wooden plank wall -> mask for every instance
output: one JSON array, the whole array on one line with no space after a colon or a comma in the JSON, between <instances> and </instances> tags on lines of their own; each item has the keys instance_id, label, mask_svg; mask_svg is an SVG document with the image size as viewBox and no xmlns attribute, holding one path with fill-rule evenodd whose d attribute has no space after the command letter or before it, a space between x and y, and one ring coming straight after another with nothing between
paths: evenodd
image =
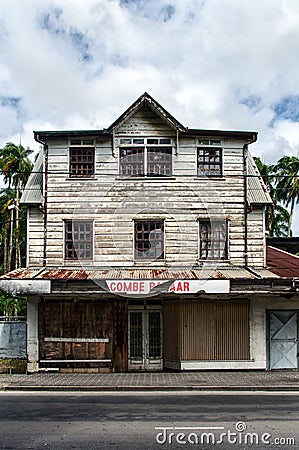
<instances>
[{"instance_id":1,"label":"wooden plank wall","mask_svg":"<svg viewBox=\"0 0 299 450\"><path fill-rule=\"evenodd\" d=\"M198 179L196 167L198 139L188 137L180 139L178 153L173 156L173 179L133 178L122 178L118 176L118 138L127 136L162 137L171 137L176 143L176 135L170 127L150 110L140 110L124 125L118 129L115 138L115 155L113 155L111 138L98 138L96 144L96 175L93 179L83 180L69 178L68 143L66 139L54 140L49 143L49 164L47 218L47 265L55 267L103 266L133 266L133 218L158 218L165 219L165 262L146 262L146 266L155 265L179 265L190 266L198 263L198 219L207 218L224 218L229 220L229 264L237 266L244 266L244 206L242 141L225 140L223 152L224 178ZM64 220L80 218L94 220L94 260L90 262L72 262L64 260ZM262 216L256 214L249 223L252 228L252 242L249 259L256 266L263 266L263 239L260 233L255 234L255 230L261 227ZM34 230L30 228L30 265L35 264L34 257Z\"/></svg>"},{"instance_id":2,"label":"wooden plank wall","mask_svg":"<svg viewBox=\"0 0 299 450\"><path fill-rule=\"evenodd\" d=\"M125 301L91 301L85 300L80 302L62 301L47 301L39 304L39 337L40 359L50 361L40 366L54 367L82 367L107 368L113 371L127 371L127 309ZM71 363L75 359L106 359L111 361L96 363ZM83 339L93 339L93 338L106 340L109 342L84 342ZM55 359L67 361L63 363L55 363ZM62 342L55 340L55 338L65 338ZM77 337L83 341L74 342ZM69 343L65 340L70 337Z\"/></svg>"},{"instance_id":3,"label":"wooden plank wall","mask_svg":"<svg viewBox=\"0 0 299 450\"><path fill-rule=\"evenodd\" d=\"M37 207L28 207L27 224L27 236L29 236L29 241L27 244L27 265L30 267L40 267L43 265L44 245L44 231L43 214L41 210Z\"/></svg>"},{"instance_id":4,"label":"wooden plank wall","mask_svg":"<svg viewBox=\"0 0 299 450\"><path fill-rule=\"evenodd\" d=\"M254 207L247 217L248 223L248 265L254 267L262 266L266 264L265 257L265 248L266 242L265 235L264 212L264 207Z\"/></svg>"}]
</instances>

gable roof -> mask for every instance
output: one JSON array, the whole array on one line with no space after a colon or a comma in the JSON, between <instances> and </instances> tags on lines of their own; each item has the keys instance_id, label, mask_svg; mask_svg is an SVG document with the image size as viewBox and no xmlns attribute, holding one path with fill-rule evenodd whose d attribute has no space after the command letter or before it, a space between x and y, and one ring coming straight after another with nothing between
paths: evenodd
<instances>
[{"instance_id":1,"label":"gable roof","mask_svg":"<svg viewBox=\"0 0 299 450\"><path fill-rule=\"evenodd\" d=\"M145 92L117 119L107 128L94 130L80 130L44 131L34 131L34 137L36 141L44 144L49 139L86 136L93 137L107 137L113 134L116 129L129 119L142 108L149 108L154 112L172 128L183 136L220 137L225 138L240 139L250 143L257 141L257 132L253 131L222 130L204 129L190 129L182 124L176 119L152 97L146 92Z\"/></svg>"},{"instance_id":2,"label":"gable roof","mask_svg":"<svg viewBox=\"0 0 299 450\"><path fill-rule=\"evenodd\" d=\"M185 127L178 121L164 108L146 92L145 92L115 121L107 128L106 132L112 132L124 123L138 111L143 107L147 108L147 107L154 111L154 112L166 122L168 123L171 128L175 129L180 132L187 131L186 127Z\"/></svg>"}]
</instances>

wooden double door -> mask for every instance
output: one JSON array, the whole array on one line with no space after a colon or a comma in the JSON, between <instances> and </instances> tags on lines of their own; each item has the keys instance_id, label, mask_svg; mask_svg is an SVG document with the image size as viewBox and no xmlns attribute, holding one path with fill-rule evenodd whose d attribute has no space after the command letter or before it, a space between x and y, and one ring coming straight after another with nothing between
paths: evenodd
<instances>
[{"instance_id":1,"label":"wooden double door","mask_svg":"<svg viewBox=\"0 0 299 450\"><path fill-rule=\"evenodd\" d=\"M134 307L129 307L128 314L128 370L145 371L159 371L163 369L163 320L161 307L155 306L147 306L146 308Z\"/></svg>"}]
</instances>

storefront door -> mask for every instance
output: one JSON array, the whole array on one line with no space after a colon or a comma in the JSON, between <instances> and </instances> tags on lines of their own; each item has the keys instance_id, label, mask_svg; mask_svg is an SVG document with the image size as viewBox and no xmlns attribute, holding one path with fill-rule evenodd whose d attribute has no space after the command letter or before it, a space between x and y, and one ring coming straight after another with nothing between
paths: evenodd
<instances>
[{"instance_id":1,"label":"storefront door","mask_svg":"<svg viewBox=\"0 0 299 450\"><path fill-rule=\"evenodd\" d=\"M298 311L280 310L282 311L270 311L270 369L298 369Z\"/></svg>"},{"instance_id":2,"label":"storefront door","mask_svg":"<svg viewBox=\"0 0 299 450\"><path fill-rule=\"evenodd\" d=\"M147 306L147 309L133 308L129 309L128 340L128 346L129 350L128 355L128 369L131 370L154 371L163 369L162 342L163 333L162 332L162 311L156 307L152 309Z\"/></svg>"}]
</instances>

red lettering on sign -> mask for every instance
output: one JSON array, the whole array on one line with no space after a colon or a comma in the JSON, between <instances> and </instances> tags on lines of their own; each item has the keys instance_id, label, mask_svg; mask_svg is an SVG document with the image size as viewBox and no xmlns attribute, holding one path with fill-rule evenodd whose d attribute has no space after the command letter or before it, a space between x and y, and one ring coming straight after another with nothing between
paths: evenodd
<instances>
[{"instance_id":1,"label":"red lettering on sign","mask_svg":"<svg viewBox=\"0 0 299 450\"><path fill-rule=\"evenodd\" d=\"M131 284L133 283L129 282L124 282L123 285L123 290L126 292L130 292L131 290Z\"/></svg>"},{"instance_id":2,"label":"red lettering on sign","mask_svg":"<svg viewBox=\"0 0 299 450\"><path fill-rule=\"evenodd\" d=\"M182 290L182 283L180 282L178 282L177 287L177 292L182 292L183 288Z\"/></svg>"},{"instance_id":3,"label":"red lettering on sign","mask_svg":"<svg viewBox=\"0 0 299 450\"><path fill-rule=\"evenodd\" d=\"M152 281L149 283L149 290L151 291L156 285L156 283Z\"/></svg>"},{"instance_id":4,"label":"red lettering on sign","mask_svg":"<svg viewBox=\"0 0 299 450\"><path fill-rule=\"evenodd\" d=\"M140 292L144 292L145 288L143 280L141 283L140 281Z\"/></svg>"},{"instance_id":5,"label":"red lettering on sign","mask_svg":"<svg viewBox=\"0 0 299 450\"><path fill-rule=\"evenodd\" d=\"M113 282L110 284L110 289L111 291L115 291L116 289L116 284L117 283Z\"/></svg>"},{"instance_id":6,"label":"red lettering on sign","mask_svg":"<svg viewBox=\"0 0 299 450\"><path fill-rule=\"evenodd\" d=\"M174 283L170 286L169 291L170 292L174 292L175 290L175 284Z\"/></svg>"},{"instance_id":7,"label":"red lettering on sign","mask_svg":"<svg viewBox=\"0 0 299 450\"><path fill-rule=\"evenodd\" d=\"M185 292L189 292L190 290L190 283L188 281L184 281L184 290Z\"/></svg>"}]
</instances>

